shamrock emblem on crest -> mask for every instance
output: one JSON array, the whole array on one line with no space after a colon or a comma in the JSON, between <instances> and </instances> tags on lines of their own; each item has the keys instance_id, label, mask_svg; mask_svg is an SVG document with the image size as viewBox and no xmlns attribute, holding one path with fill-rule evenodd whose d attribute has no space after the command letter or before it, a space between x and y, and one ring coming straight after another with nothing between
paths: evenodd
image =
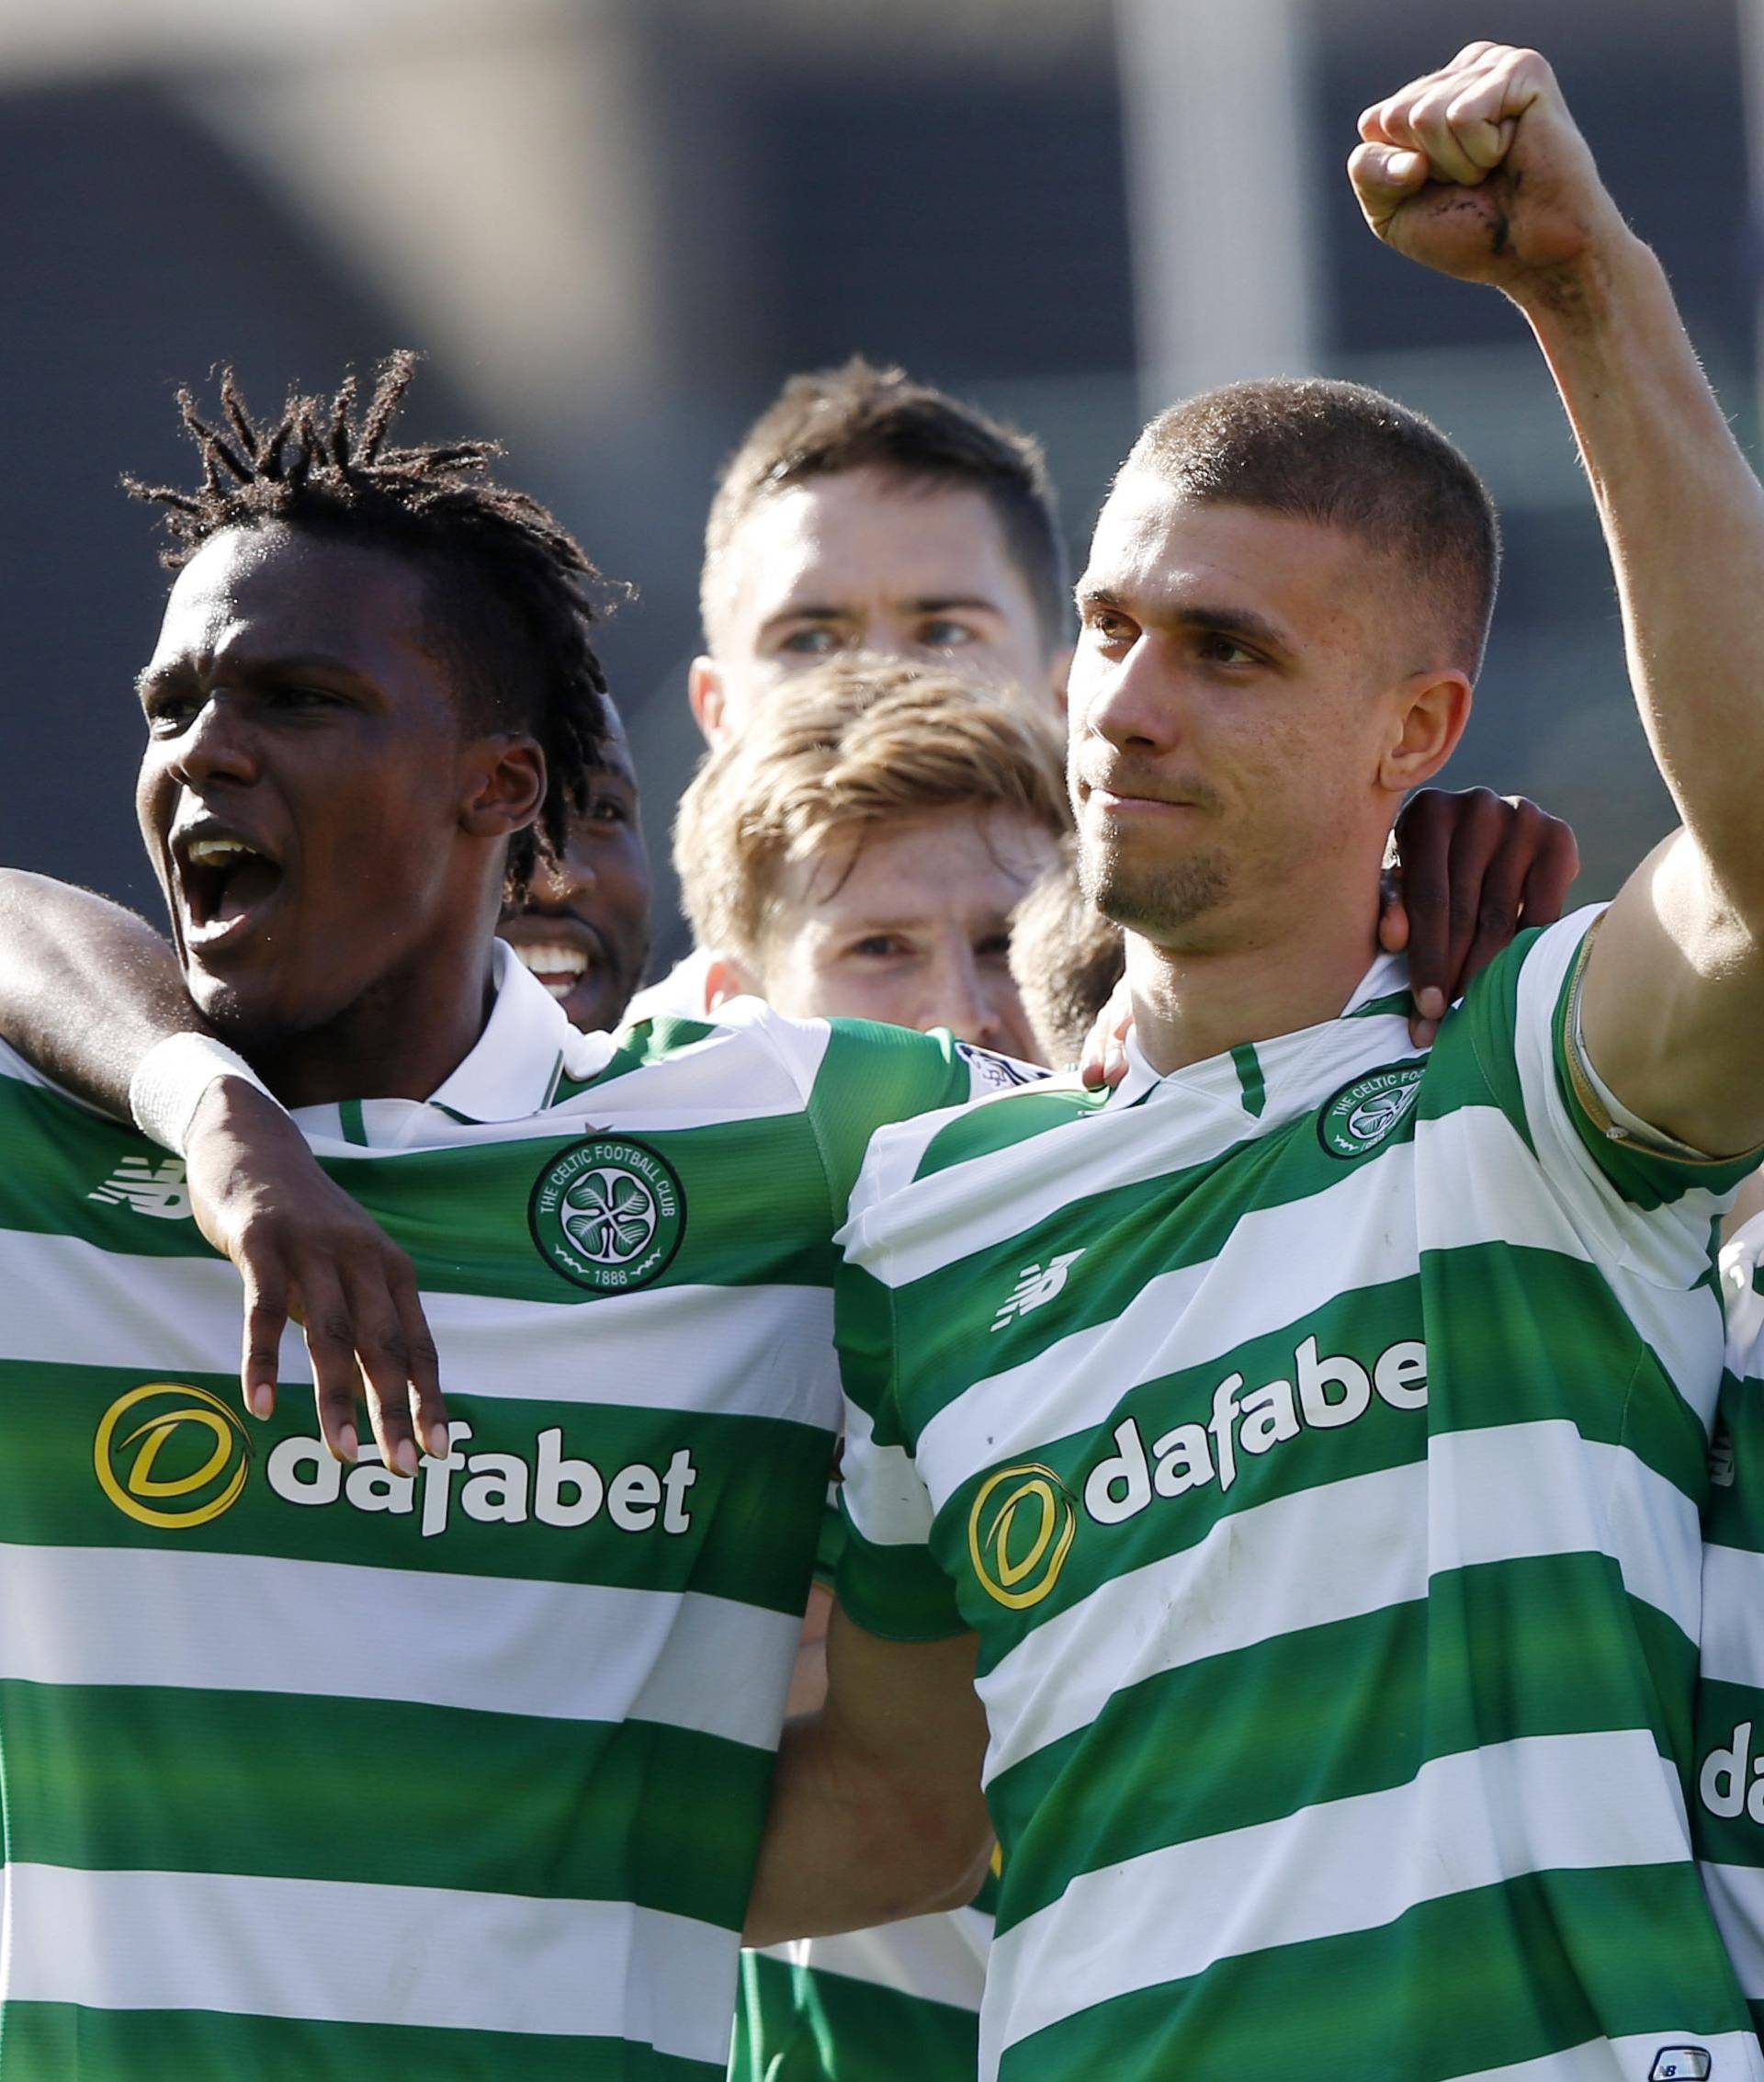
<instances>
[{"instance_id":1,"label":"shamrock emblem on crest","mask_svg":"<svg viewBox=\"0 0 1764 2082\"><path fill-rule=\"evenodd\" d=\"M654 1198L645 1182L630 1170L601 1166L583 1174L569 1188L560 1213L564 1228L578 1249L591 1261L602 1263L624 1263L645 1249L655 1233L657 1219Z\"/></svg>"}]
</instances>

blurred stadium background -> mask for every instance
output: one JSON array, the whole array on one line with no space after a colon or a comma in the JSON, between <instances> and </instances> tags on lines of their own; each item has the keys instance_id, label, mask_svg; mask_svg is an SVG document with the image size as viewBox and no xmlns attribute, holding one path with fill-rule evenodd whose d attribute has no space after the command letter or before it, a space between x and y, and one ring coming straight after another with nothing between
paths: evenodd
<instances>
[{"instance_id":1,"label":"blurred stadium background","mask_svg":"<svg viewBox=\"0 0 1764 2082\"><path fill-rule=\"evenodd\" d=\"M1048 446L1075 549L1145 412L1227 376L1316 370L1374 381L1437 417L1487 474L1508 524L1507 577L1476 724L1448 779L1532 793L1579 830L1587 895L1604 895L1668 819L1626 695L1616 616L1590 506L1544 372L1519 319L1496 299L1403 267L1364 235L1340 170L1360 106L1479 36L1533 42L1553 60L1620 199L1665 259L1724 403L1755 453L1758 178L1748 171L1747 107L1764 135L1764 35L1741 0L0 0L0 385L4 385L5 787L0 859L85 881L158 911L134 834L130 786L141 733L130 683L152 644L162 590L148 517L119 496L118 473L187 474L171 393L230 357L260 404L409 342L430 354L412 416L420 432L494 432L512 450L511 474L549 497L606 570L639 587L605 645L633 735L657 860L697 742L684 699L703 519L715 468L786 372L862 352L908 367L1037 431Z\"/></svg>"}]
</instances>

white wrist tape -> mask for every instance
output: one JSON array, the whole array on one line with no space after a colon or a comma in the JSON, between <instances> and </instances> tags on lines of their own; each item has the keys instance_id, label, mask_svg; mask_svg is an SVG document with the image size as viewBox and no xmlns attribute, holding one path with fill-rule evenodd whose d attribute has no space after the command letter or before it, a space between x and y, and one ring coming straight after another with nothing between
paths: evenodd
<instances>
[{"instance_id":1,"label":"white wrist tape","mask_svg":"<svg viewBox=\"0 0 1764 2082\"><path fill-rule=\"evenodd\" d=\"M255 1073L239 1055L211 1036L186 1031L170 1036L154 1045L142 1058L131 1077L129 1096L130 1113L137 1126L151 1139L180 1155L186 1154L186 1139L193 1116L210 1085L222 1076L240 1078L270 1094Z\"/></svg>"}]
</instances>

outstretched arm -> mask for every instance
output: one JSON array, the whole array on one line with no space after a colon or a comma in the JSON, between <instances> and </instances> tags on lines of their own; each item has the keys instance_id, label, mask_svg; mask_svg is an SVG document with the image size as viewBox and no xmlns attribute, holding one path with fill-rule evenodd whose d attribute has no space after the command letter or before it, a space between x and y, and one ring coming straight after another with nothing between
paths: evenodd
<instances>
[{"instance_id":1,"label":"outstretched arm","mask_svg":"<svg viewBox=\"0 0 1764 2082\"><path fill-rule=\"evenodd\" d=\"M835 1602L827 1638L828 1697L819 1712L796 1717L786 1726L744 1935L751 1946L850 1930L970 1902L984 1880L993 1838L979 1787L987 1729L974 1685L976 1642L971 1634L937 1643L907 1645L885 1641L862 1630Z\"/></svg>"},{"instance_id":2,"label":"outstretched arm","mask_svg":"<svg viewBox=\"0 0 1764 2082\"><path fill-rule=\"evenodd\" d=\"M1657 259L1629 230L1601 182L1547 63L1534 51L1473 43L1450 64L1366 111L1350 172L1369 224L1394 249L1447 274L1501 289L1526 315L1549 363L1578 440L1618 581L1632 683L1650 743L1683 823L1631 877L1602 925L1587 961L1581 1025L1590 1062L1620 1101L1656 1127L1709 1154L1737 1153L1764 1140L1764 1083L1757 1044L1764 1008L1764 498L1695 359Z\"/></svg>"},{"instance_id":3,"label":"outstretched arm","mask_svg":"<svg viewBox=\"0 0 1764 2082\"><path fill-rule=\"evenodd\" d=\"M435 1354L409 1259L321 1169L287 1112L250 1080L222 1075L207 1085L182 1137L193 1211L206 1239L232 1261L245 1284L242 1384L247 1407L261 1417L273 1409L280 1335L290 1315L300 1321L314 1370L322 1430L339 1458L356 1457L356 1398L363 1391L387 1467L413 1474L419 1436L445 1454L447 1431ZM135 1069L154 1047L176 1035L209 1032L186 993L171 948L142 919L101 898L24 871L0 870L0 1036L62 1089L126 1121Z\"/></svg>"}]
</instances>

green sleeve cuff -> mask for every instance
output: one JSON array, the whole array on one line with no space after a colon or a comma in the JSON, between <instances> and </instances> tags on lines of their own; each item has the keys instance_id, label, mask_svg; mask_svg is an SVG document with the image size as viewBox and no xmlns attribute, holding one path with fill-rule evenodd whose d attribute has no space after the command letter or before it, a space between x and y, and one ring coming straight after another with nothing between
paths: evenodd
<instances>
[{"instance_id":1,"label":"green sleeve cuff","mask_svg":"<svg viewBox=\"0 0 1764 2082\"><path fill-rule=\"evenodd\" d=\"M875 1544L865 1539L842 1511L845 1538L835 1583L838 1601L848 1615L866 1632L887 1640L910 1644L948 1639L969 1630L958 1606L953 1583L924 1545Z\"/></svg>"}]
</instances>

